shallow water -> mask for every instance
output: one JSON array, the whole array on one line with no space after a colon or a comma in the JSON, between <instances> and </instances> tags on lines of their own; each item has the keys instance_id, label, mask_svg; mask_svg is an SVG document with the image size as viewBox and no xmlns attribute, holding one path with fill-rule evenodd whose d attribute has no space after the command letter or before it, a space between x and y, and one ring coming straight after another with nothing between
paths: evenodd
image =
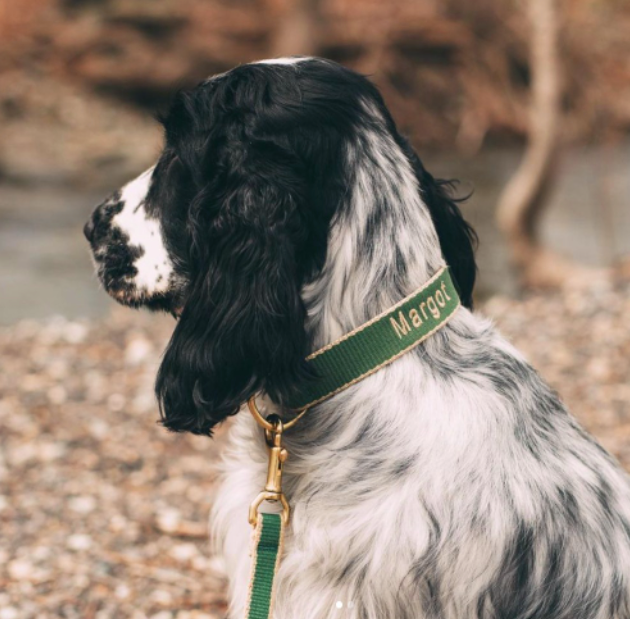
<instances>
[{"instance_id":1,"label":"shallow water","mask_svg":"<svg viewBox=\"0 0 630 619\"><path fill-rule=\"evenodd\" d=\"M99 286L94 274L87 242L82 233L82 228L91 209L102 197L102 193L51 187L10 187L0 185L0 323L9 324L23 318L41 318L53 315L63 315L69 317L90 317L104 315L113 304Z\"/></svg>"},{"instance_id":2,"label":"shallow water","mask_svg":"<svg viewBox=\"0 0 630 619\"><path fill-rule=\"evenodd\" d=\"M599 267L608 266L623 256L630 256L630 140L616 146L575 149L563 155L560 163L558 179L550 197L550 202L541 219L540 238L543 244L582 264ZM478 297L483 298L495 293L517 294L516 280L509 263L506 245L495 223L495 210L500 193L519 164L521 153L513 149L493 149L482 153L471 159L440 157L430 167L426 156L427 166L435 175L461 179L461 193L475 191L471 199L462 206L462 210L479 235L480 244L477 255L479 268Z\"/></svg>"},{"instance_id":3,"label":"shallow water","mask_svg":"<svg viewBox=\"0 0 630 619\"><path fill-rule=\"evenodd\" d=\"M101 289L94 275L87 244L82 236L82 227L92 209L108 192L38 185L28 186L0 185L0 324L9 324L23 318L39 318L60 314L71 318L100 316L109 311L113 303ZM616 146L575 150L564 157L560 177L542 222L541 237L548 246L578 261L595 266L607 265L620 256L630 254L630 140ZM480 236L478 297L482 298L498 292L516 294L515 280L508 263L506 248L494 222L494 211L499 193L518 164L521 153L515 149L490 149L470 159L454 156L423 154L424 165L436 176L461 179L461 193L475 192L462 208L466 216Z\"/></svg>"}]
</instances>

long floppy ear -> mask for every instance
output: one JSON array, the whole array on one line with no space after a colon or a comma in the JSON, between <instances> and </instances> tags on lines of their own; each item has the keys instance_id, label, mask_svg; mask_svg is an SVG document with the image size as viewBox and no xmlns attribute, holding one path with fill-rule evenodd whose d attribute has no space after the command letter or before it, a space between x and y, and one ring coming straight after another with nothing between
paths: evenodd
<instances>
[{"instance_id":1,"label":"long floppy ear","mask_svg":"<svg viewBox=\"0 0 630 619\"><path fill-rule=\"evenodd\" d=\"M478 242L478 237L474 230L463 217L458 205L463 199L454 198L451 194L455 182L436 179L424 168L419 158L407 142L401 140L401 144L412 164L422 195L424 203L428 206L432 220L437 232L443 256L450 267L454 283L458 291L463 305L469 309L473 309L473 292L477 270L474 253Z\"/></svg>"},{"instance_id":2,"label":"long floppy ear","mask_svg":"<svg viewBox=\"0 0 630 619\"><path fill-rule=\"evenodd\" d=\"M194 229L190 261L195 269L185 307L166 351L157 377L156 388L163 424L173 431L188 431L198 434L210 434L212 427L237 411L242 403L261 389L280 404L293 391L306 370L307 339L304 326L305 310L300 295L303 274L299 265L305 236L304 214L305 190L286 168L274 169L275 163L267 161L264 168L230 173L228 177L201 191L191 206L190 225Z\"/></svg>"},{"instance_id":3,"label":"long floppy ear","mask_svg":"<svg viewBox=\"0 0 630 619\"><path fill-rule=\"evenodd\" d=\"M454 198L451 194L455 182L435 179L424 169L421 182L423 197L429 208L433 222L437 232L443 256L450 267L454 283L458 291L463 305L469 309L473 309L473 292L477 269L474 253L478 240L477 234L462 215L458 203L463 200Z\"/></svg>"}]
</instances>

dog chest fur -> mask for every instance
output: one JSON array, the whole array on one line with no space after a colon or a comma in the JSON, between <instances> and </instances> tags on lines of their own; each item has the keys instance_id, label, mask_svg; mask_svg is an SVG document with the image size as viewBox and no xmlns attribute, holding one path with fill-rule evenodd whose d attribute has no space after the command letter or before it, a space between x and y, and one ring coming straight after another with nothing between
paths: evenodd
<instances>
[{"instance_id":1,"label":"dog chest fur","mask_svg":"<svg viewBox=\"0 0 630 619\"><path fill-rule=\"evenodd\" d=\"M303 418L303 424L286 433L285 441L291 457L285 466L285 486L294 515L279 576L276 618L397 617L464 619L480 617L627 617L630 553L627 538L630 519L630 494L627 481L615 463L580 429L537 375L487 323L462 310L451 323L452 333L427 347L429 354L411 353ZM248 553L251 531L246 519L247 508L265 476L266 452L256 424L244 413L231 430L223 471L224 477L212 517L213 539L220 543L230 566L235 618L242 613L248 579ZM337 602L347 609L341 615Z\"/></svg>"}]
</instances>

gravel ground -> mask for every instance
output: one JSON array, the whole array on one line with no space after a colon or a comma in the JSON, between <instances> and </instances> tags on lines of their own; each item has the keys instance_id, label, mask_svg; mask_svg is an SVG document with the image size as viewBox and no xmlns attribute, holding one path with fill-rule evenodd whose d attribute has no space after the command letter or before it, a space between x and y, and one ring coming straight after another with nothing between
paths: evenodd
<instances>
[{"instance_id":1,"label":"gravel ground","mask_svg":"<svg viewBox=\"0 0 630 619\"><path fill-rule=\"evenodd\" d=\"M58 318L43 322L24 322L0 331L0 584L0 619L65 618L209 619L225 616L225 586L220 559L212 554L206 538L206 521L214 490L213 462L217 458L223 432L217 432L217 440L168 434L158 426L152 387L159 358L173 326L173 319L119 309L102 322L71 322ZM576 416L630 469L630 331L630 285L599 283L594 288L528 297L519 301L495 297L482 308L562 396Z\"/></svg>"}]
</instances>

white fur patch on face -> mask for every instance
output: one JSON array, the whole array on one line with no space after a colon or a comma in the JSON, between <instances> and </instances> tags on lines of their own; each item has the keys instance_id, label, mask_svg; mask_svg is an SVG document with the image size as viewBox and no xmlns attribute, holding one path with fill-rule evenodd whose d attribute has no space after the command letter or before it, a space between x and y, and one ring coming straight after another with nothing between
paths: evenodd
<instances>
[{"instance_id":1,"label":"white fur patch on face","mask_svg":"<svg viewBox=\"0 0 630 619\"><path fill-rule=\"evenodd\" d=\"M141 248L144 253L134 263L138 273L128 282L134 284L138 291L148 295L165 292L168 288L169 281L173 271L173 266L163 241L161 229L159 221L148 216L144 208L153 170L153 166L121 189L121 199L124 203L123 210L112 219L112 226L117 227L128 236L130 246Z\"/></svg>"},{"instance_id":2,"label":"white fur patch on face","mask_svg":"<svg viewBox=\"0 0 630 619\"><path fill-rule=\"evenodd\" d=\"M258 61L251 64L271 64L288 65L292 65L312 59L311 57L286 57L282 58L268 59Z\"/></svg>"},{"instance_id":3,"label":"white fur patch on face","mask_svg":"<svg viewBox=\"0 0 630 619\"><path fill-rule=\"evenodd\" d=\"M284 57L260 60L247 64L253 65L257 65L261 64L266 65L281 65L288 66L295 65L304 61L313 60L313 57L306 56L302 57ZM231 71L226 71L207 78L203 83L209 83L215 80L217 80L229 74Z\"/></svg>"}]
</instances>

